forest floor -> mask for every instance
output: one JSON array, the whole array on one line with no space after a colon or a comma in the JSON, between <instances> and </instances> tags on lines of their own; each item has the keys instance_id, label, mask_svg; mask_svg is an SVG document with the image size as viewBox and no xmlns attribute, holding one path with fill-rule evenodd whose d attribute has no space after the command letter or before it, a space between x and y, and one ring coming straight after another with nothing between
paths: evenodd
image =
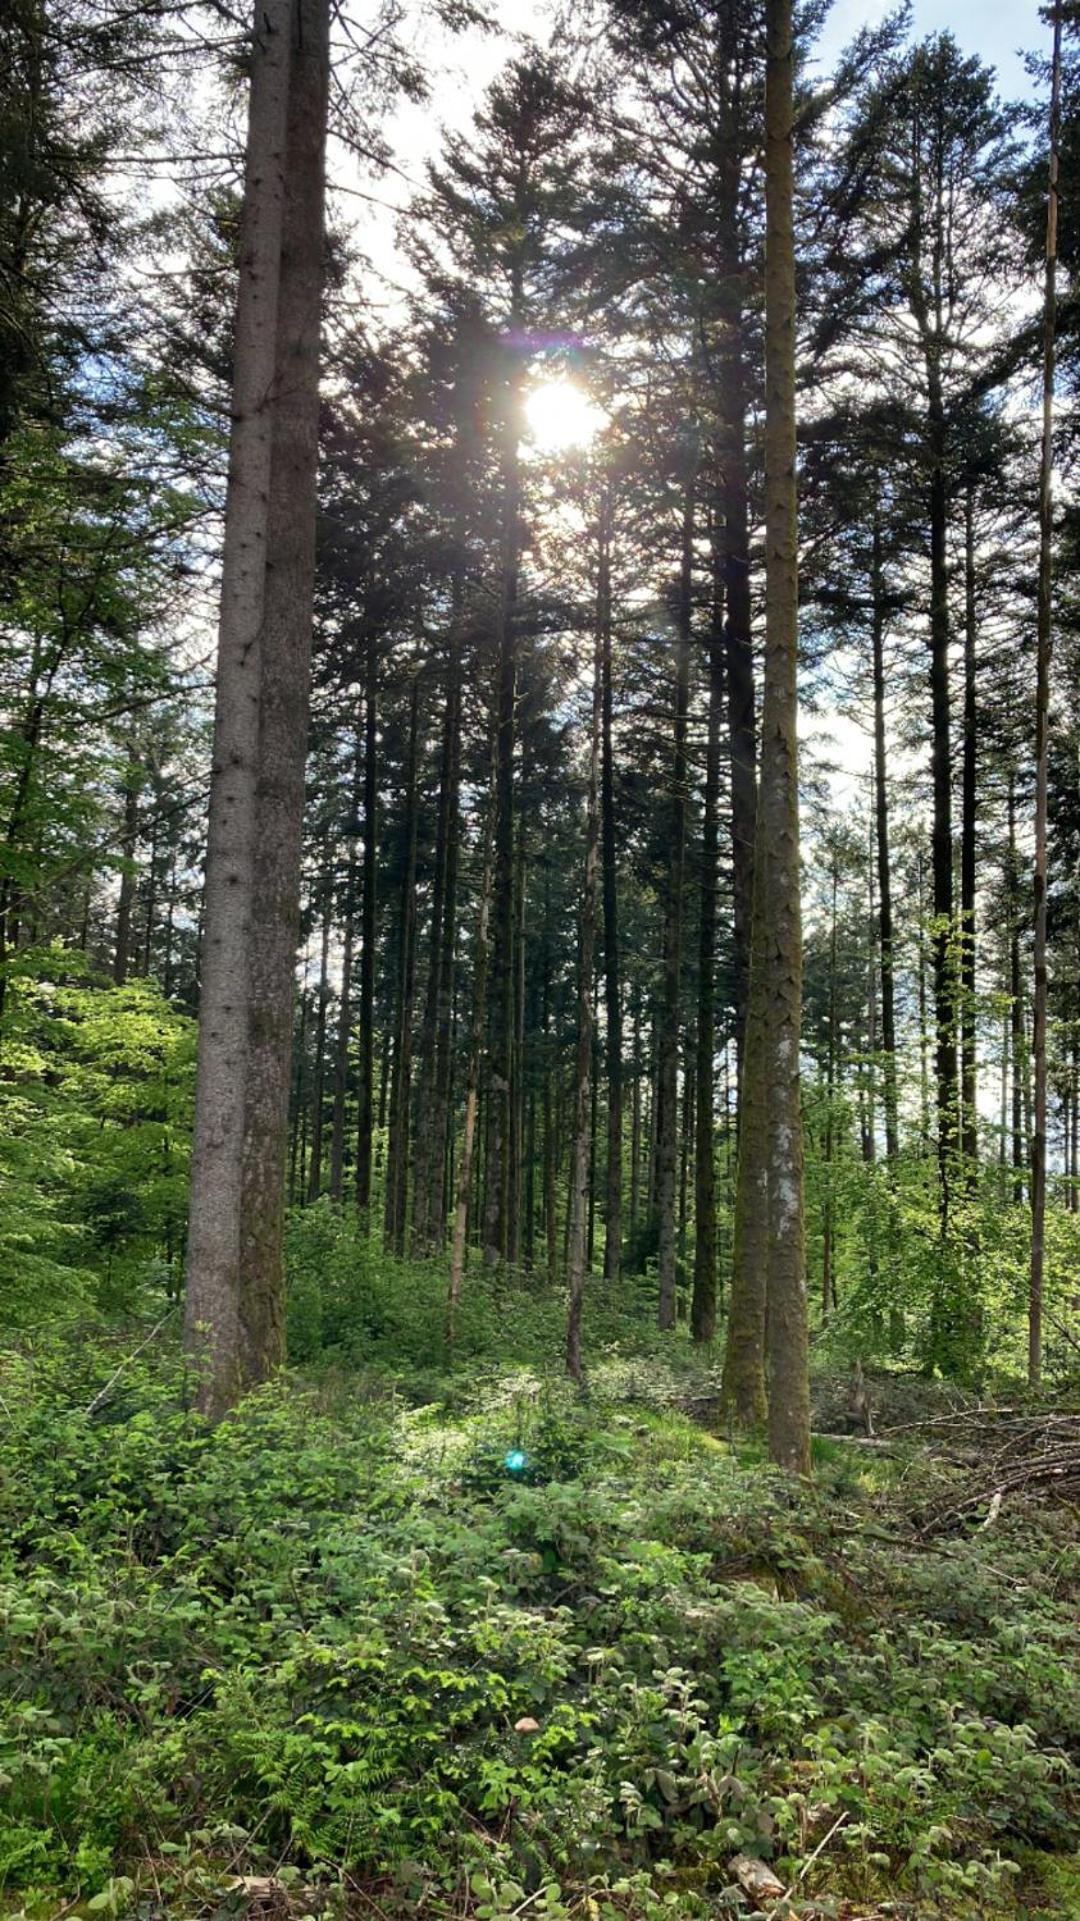
<instances>
[{"instance_id":1,"label":"forest floor","mask_svg":"<svg viewBox=\"0 0 1080 1921\"><path fill-rule=\"evenodd\" d=\"M873 1382L874 1432L817 1438L813 1486L796 1486L715 1429L713 1376L680 1344L670 1360L613 1343L592 1355L587 1396L572 1395L552 1364L514 1365L479 1351L447 1372L331 1365L292 1372L211 1434L186 1410L177 1354L150 1350L121 1368L140 1338L130 1329L14 1348L0 1359L0 1912L7 1916L256 1917L470 1917L486 1921L722 1916L879 1917L1080 1917L1080 1420L1067 1404L1036 1412L1002 1392L980 1403L912 1376ZM819 1426L850 1426L850 1389L839 1374L815 1383Z\"/></svg>"}]
</instances>

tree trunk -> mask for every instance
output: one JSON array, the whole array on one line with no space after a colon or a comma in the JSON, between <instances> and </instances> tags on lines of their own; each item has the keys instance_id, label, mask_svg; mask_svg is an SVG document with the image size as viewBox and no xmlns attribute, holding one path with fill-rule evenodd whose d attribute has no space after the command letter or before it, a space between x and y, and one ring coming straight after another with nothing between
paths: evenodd
<instances>
[{"instance_id":1,"label":"tree trunk","mask_svg":"<svg viewBox=\"0 0 1080 1921\"><path fill-rule=\"evenodd\" d=\"M360 987L358 1015L359 1051L357 1157L355 1173L356 1204L361 1216L367 1213L371 1205L373 1136L375 1122L374 1013L377 867L377 764L378 656L376 635L372 624L367 635L365 670L364 761L363 778L363 842Z\"/></svg>"},{"instance_id":2,"label":"tree trunk","mask_svg":"<svg viewBox=\"0 0 1080 1921\"><path fill-rule=\"evenodd\" d=\"M358 726L355 735L353 768L347 831L348 847L344 912L344 933L341 980L335 1053L331 1148L330 1196L336 1205L341 1203L343 1193L346 1126L346 1104L350 1045L357 881L357 837L362 745L360 731Z\"/></svg>"},{"instance_id":3,"label":"tree trunk","mask_svg":"<svg viewBox=\"0 0 1080 1921\"><path fill-rule=\"evenodd\" d=\"M506 415L502 423L502 517L496 671L496 775L493 894L491 920L491 1014L489 1038L484 1221L483 1232L485 1261L500 1266L508 1257L511 1190L512 1066L514 1027L514 960L515 884L514 781L517 604L520 543L520 459L517 424L520 377L515 366L506 381Z\"/></svg>"},{"instance_id":4,"label":"tree trunk","mask_svg":"<svg viewBox=\"0 0 1080 1921\"><path fill-rule=\"evenodd\" d=\"M481 886L476 919L472 1018L467 1060L462 1143L458 1169L458 1179L446 1313L447 1340L452 1345L464 1277L482 1060L487 1013L489 931L493 886L493 837L498 804L497 727L496 721L495 763L485 829Z\"/></svg>"},{"instance_id":5,"label":"tree trunk","mask_svg":"<svg viewBox=\"0 0 1080 1921\"><path fill-rule=\"evenodd\" d=\"M423 1255L442 1239L445 1216L444 1198L445 1132L438 1127L438 1049L444 989L451 986L450 967L454 930L445 923L452 835L456 835L455 783L460 705L458 646L455 609L449 638L434 860L428 970L421 1027L415 1141L414 1202L411 1241L413 1254Z\"/></svg>"},{"instance_id":6,"label":"tree trunk","mask_svg":"<svg viewBox=\"0 0 1080 1921\"><path fill-rule=\"evenodd\" d=\"M690 1332L696 1343L710 1343L716 1333L716 1226L714 1110L716 921L718 841L718 804L721 708L724 690L724 666L722 650L722 583L715 579L712 626L708 650L709 686L708 726L703 809L696 1067L695 1252ZM714 527L714 571L716 565Z\"/></svg>"},{"instance_id":7,"label":"tree trunk","mask_svg":"<svg viewBox=\"0 0 1080 1921\"><path fill-rule=\"evenodd\" d=\"M617 1284L621 1275L623 1230L623 1077L615 806L614 795L612 629L610 574L613 508L609 481L603 483L599 563L601 573L600 622L602 689L601 726L601 784L603 943L607 1096L607 1144L604 1272L606 1279Z\"/></svg>"},{"instance_id":8,"label":"tree trunk","mask_svg":"<svg viewBox=\"0 0 1080 1921\"><path fill-rule=\"evenodd\" d=\"M283 1350L281 1233L312 599L327 50L326 0L262 0L253 35L241 264L238 298L204 917L199 1043L189 1229L185 1332L186 1352L201 1366L200 1405L214 1418L279 1364Z\"/></svg>"},{"instance_id":9,"label":"tree trunk","mask_svg":"<svg viewBox=\"0 0 1080 1921\"><path fill-rule=\"evenodd\" d=\"M1034 1115L1031 1162L1031 1205L1032 1225L1029 1293L1028 1384L1033 1392L1041 1388L1046 1179L1047 1079L1047 845L1050 673L1052 656L1053 476L1053 425L1056 329L1056 292L1059 122L1060 115L1062 7L1055 6L1050 119L1050 150L1043 325L1042 436L1039 502L1039 548L1035 757L1036 775L1034 887L1034 972L1033 1023Z\"/></svg>"},{"instance_id":10,"label":"tree trunk","mask_svg":"<svg viewBox=\"0 0 1080 1921\"><path fill-rule=\"evenodd\" d=\"M138 835L138 789L135 742L129 742L126 749L127 763L125 768L123 790L123 823L121 849L123 862L117 912L113 967L113 981L119 987L126 982L131 958L132 916L136 887L135 858Z\"/></svg>"},{"instance_id":11,"label":"tree trunk","mask_svg":"<svg viewBox=\"0 0 1080 1921\"><path fill-rule=\"evenodd\" d=\"M793 160L793 57L791 0L766 0L765 167L766 225L765 310L765 458L766 660L754 912L763 924L763 940L753 946L766 962L765 1040L768 1129L767 1168L769 1246L767 1300L770 1456L779 1466L806 1474L810 1466L808 1343L803 1208L803 1151L800 1085L802 958L797 750L797 539L795 358L796 338Z\"/></svg>"},{"instance_id":12,"label":"tree trunk","mask_svg":"<svg viewBox=\"0 0 1080 1921\"><path fill-rule=\"evenodd\" d=\"M872 646L873 662L875 835L877 866L880 982L886 1152L890 1170L894 1172L899 1150L895 1010L895 964L889 829L885 711L884 629L885 621L885 582L882 560L880 522L875 508L873 534L872 583Z\"/></svg>"},{"instance_id":13,"label":"tree trunk","mask_svg":"<svg viewBox=\"0 0 1080 1921\"><path fill-rule=\"evenodd\" d=\"M304 784L308 739L316 538L315 496L318 449L320 333L324 269L325 153L329 67L329 8L326 0L297 0L289 96L288 189L283 240L271 488L267 528L267 586L262 635L259 767L249 1011L251 1044L243 1203L248 1229L242 1244L241 1322L256 1381L265 1378L284 1357L283 1241L286 1131L299 918Z\"/></svg>"},{"instance_id":14,"label":"tree trunk","mask_svg":"<svg viewBox=\"0 0 1080 1921\"><path fill-rule=\"evenodd\" d=\"M685 491L676 632L669 885L665 922L662 999L659 1042L657 1154L657 1202L659 1287L658 1320L661 1329L675 1328L677 1308L676 1285L677 1238L676 1225L676 1193L678 1162L678 1114L677 1110L683 907L688 776L686 746L690 667L694 517L694 482L690 479Z\"/></svg>"},{"instance_id":15,"label":"tree trunk","mask_svg":"<svg viewBox=\"0 0 1080 1921\"><path fill-rule=\"evenodd\" d=\"M592 1102L594 958L597 910L599 835L598 804L598 769L603 683L603 631L606 624L605 589L602 568L598 593L586 800L585 845L578 958L577 1021L573 1095L567 1262L568 1306L566 1364L567 1374L578 1383L582 1380L581 1327L587 1260L587 1224Z\"/></svg>"},{"instance_id":16,"label":"tree trunk","mask_svg":"<svg viewBox=\"0 0 1080 1921\"><path fill-rule=\"evenodd\" d=\"M976 993L976 824L977 790L976 607L974 515L973 488L969 482L965 496L965 575L964 700L962 793L960 938L961 1072L961 1150L966 1186L974 1184L978 1152Z\"/></svg>"},{"instance_id":17,"label":"tree trunk","mask_svg":"<svg viewBox=\"0 0 1080 1921\"><path fill-rule=\"evenodd\" d=\"M400 914L400 948L397 1031L395 1035L385 1198L385 1234L387 1247L399 1256L404 1254L408 1198L409 1126L411 1107L413 1024L415 993L415 903L418 829L417 766L419 700L418 677L414 675L411 693L405 805L406 829L406 858L403 872Z\"/></svg>"},{"instance_id":18,"label":"tree trunk","mask_svg":"<svg viewBox=\"0 0 1080 1921\"><path fill-rule=\"evenodd\" d=\"M324 894L320 952L320 972L317 1005L310 1161L307 1188L307 1200L312 1202L319 1196L322 1186L322 1151L327 1017L330 991L328 971L332 897L329 872L324 870L323 879Z\"/></svg>"}]
</instances>

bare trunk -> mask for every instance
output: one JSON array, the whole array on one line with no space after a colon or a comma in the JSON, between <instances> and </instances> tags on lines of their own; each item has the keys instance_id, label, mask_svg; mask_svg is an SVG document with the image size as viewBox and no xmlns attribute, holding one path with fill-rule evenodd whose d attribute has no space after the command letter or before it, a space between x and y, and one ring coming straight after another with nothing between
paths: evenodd
<instances>
[{"instance_id":1,"label":"bare trunk","mask_svg":"<svg viewBox=\"0 0 1080 1921\"><path fill-rule=\"evenodd\" d=\"M718 844L718 805L721 707L723 698L724 668L722 652L722 584L715 580L712 629L708 648L709 702L703 813L696 1066L695 1253L690 1332L697 1343L710 1343L715 1336L717 1263L714 1128L716 913Z\"/></svg>"},{"instance_id":2,"label":"bare trunk","mask_svg":"<svg viewBox=\"0 0 1080 1921\"><path fill-rule=\"evenodd\" d=\"M605 483L599 560L602 576L601 618L602 680L601 816L602 826L603 951L606 1030L605 1039L607 1087L607 1148L604 1271L607 1280L617 1283L621 1276L623 1229L623 1077L615 806L614 798L612 632L610 572L612 531L612 506L609 483Z\"/></svg>"},{"instance_id":3,"label":"bare trunk","mask_svg":"<svg viewBox=\"0 0 1080 1921\"><path fill-rule=\"evenodd\" d=\"M201 1365L200 1404L213 1417L225 1412L249 1382L267 1377L283 1356L281 1233L312 593L326 85L326 11L322 0L263 0L253 35L241 267L237 316L203 936L199 1050L188 1248L185 1340L188 1354Z\"/></svg>"},{"instance_id":4,"label":"bare trunk","mask_svg":"<svg viewBox=\"0 0 1080 1921\"><path fill-rule=\"evenodd\" d=\"M1029 1294L1028 1385L1035 1392L1041 1387L1046 1181L1047 1079L1047 849L1050 675L1052 658L1053 520L1052 478L1056 321L1056 279L1062 11L1059 3L1054 12L1049 179L1043 325L1042 446L1040 475L1036 727L1035 751L1036 779L1034 885L1034 969L1033 1024L1034 1112L1031 1161L1031 1202L1032 1224Z\"/></svg>"},{"instance_id":5,"label":"bare trunk","mask_svg":"<svg viewBox=\"0 0 1080 1921\"><path fill-rule=\"evenodd\" d=\"M567 1265L568 1303L566 1371L574 1381L582 1381L581 1328L587 1261L587 1222L592 1103L591 1093L594 1021L593 984L598 882L599 827L598 812L598 769L603 678L604 581L602 568L598 596L587 784L584 861L579 942L577 998L577 1028L573 1093Z\"/></svg>"},{"instance_id":6,"label":"bare trunk","mask_svg":"<svg viewBox=\"0 0 1080 1921\"><path fill-rule=\"evenodd\" d=\"M485 829L480 896L478 901L474 949L473 1008L467 1060L462 1143L458 1167L458 1178L446 1312L447 1340L453 1342L464 1276L477 1124L478 1105L487 1011L489 932L493 884L493 850L494 822L498 804L497 767L493 769L492 788Z\"/></svg>"},{"instance_id":7,"label":"bare trunk","mask_svg":"<svg viewBox=\"0 0 1080 1921\"><path fill-rule=\"evenodd\" d=\"M326 0L296 0L288 127L288 193L284 224L271 485L267 529L267 584L262 635L259 766L249 1002L250 1065L245 1126L241 1266L241 1318L249 1378L264 1380L284 1359L283 1237L286 1133L298 934L305 763L307 756L315 564L320 332L323 283L324 167L329 69L329 7Z\"/></svg>"},{"instance_id":8,"label":"bare trunk","mask_svg":"<svg viewBox=\"0 0 1080 1921\"><path fill-rule=\"evenodd\" d=\"M895 965L890 852L885 711L884 623L885 617L885 582L881 554L881 531L876 511L873 532L872 589L872 641L873 663L875 832L878 893L878 916L880 951L881 1033L883 1058L886 1152L890 1170L894 1170L899 1151L895 1010Z\"/></svg>"},{"instance_id":9,"label":"bare trunk","mask_svg":"<svg viewBox=\"0 0 1080 1921\"><path fill-rule=\"evenodd\" d=\"M376 635L372 626L367 637L365 672L364 764L363 777L363 841L360 989L358 1014L359 1038L358 1126L355 1189L358 1211L363 1215L371 1208L373 1141L375 1118L374 1035L374 999L377 869L377 757L378 659Z\"/></svg>"},{"instance_id":10,"label":"bare trunk","mask_svg":"<svg viewBox=\"0 0 1080 1921\"><path fill-rule=\"evenodd\" d=\"M808 1342L803 1209L803 1147L800 1084L802 957L797 749L797 536L795 363L796 337L793 158L793 60L791 0L766 0L765 536L766 540L766 660L754 912L767 931L759 950L766 960L765 1043L767 1101L769 1440L771 1458L781 1467L808 1474L810 1465Z\"/></svg>"},{"instance_id":11,"label":"bare trunk","mask_svg":"<svg viewBox=\"0 0 1080 1921\"><path fill-rule=\"evenodd\" d=\"M964 701L962 793L960 937L961 1067L961 1150L966 1185L975 1180L978 1151L977 1098L976 963L975 893L976 889L977 729L976 672L976 598L973 488L969 482L965 497L965 574Z\"/></svg>"},{"instance_id":12,"label":"bare trunk","mask_svg":"<svg viewBox=\"0 0 1080 1921\"><path fill-rule=\"evenodd\" d=\"M397 1031L395 1036L386 1179L385 1214L386 1245L395 1253L404 1255L408 1194L409 1151L409 1119L411 1108L413 1025L415 990L415 901L417 853L417 754L419 706L418 681L414 676L411 695L405 805L406 823L406 857L403 873L400 915L400 954Z\"/></svg>"},{"instance_id":13,"label":"bare trunk","mask_svg":"<svg viewBox=\"0 0 1080 1921\"><path fill-rule=\"evenodd\" d=\"M687 482L684 505L677 619L674 701L669 887L665 922L662 1003L659 1043L657 1154L657 1199L659 1284L658 1323L663 1330L675 1327L677 1311L676 1282L677 1243L676 1224L676 1193L678 1158L678 1115L677 1111L683 907L688 774L686 748L691 640L694 497L692 480Z\"/></svg>"}]
</instances>

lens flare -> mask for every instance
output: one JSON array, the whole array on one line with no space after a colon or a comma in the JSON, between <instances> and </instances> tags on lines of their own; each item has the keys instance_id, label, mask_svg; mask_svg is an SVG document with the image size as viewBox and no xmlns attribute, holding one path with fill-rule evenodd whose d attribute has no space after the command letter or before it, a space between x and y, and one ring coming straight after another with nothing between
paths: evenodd
<instances>
[{"instance_id":1,"label":"lens flare","mask_svg":"<svg viewBox=\"0 0 1080 1921\"><path fill-rule=\"evenodd\" d=\"M525 413L531 441L540 452L557 453L587 446L605 423L605 416L584 391L570 380L552 380L534 387L525 401Z\"/></svg>"}]
</instances>

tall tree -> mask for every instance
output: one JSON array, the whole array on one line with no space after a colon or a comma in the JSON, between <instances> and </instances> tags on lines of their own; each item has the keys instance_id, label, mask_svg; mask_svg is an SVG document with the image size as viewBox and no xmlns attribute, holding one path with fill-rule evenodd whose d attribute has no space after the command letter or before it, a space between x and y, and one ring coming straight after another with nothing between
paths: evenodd
<instances>
[{"instance_id":1,"label":"tall tree","mask_svg":"<svg viewBox=\"0 0 1080 1921\"><path fill-rule=\"evenodd\" d=\"M1032 1228L1029 1289L1028 1380L1034 1391L1041 1385L1046 1186L1047 1071L1047 848L1050 678L1053 630L1053 423L1055 370L1058 168L1060 125L1062 10L1059 3L1054 10L1049 142L1050 146L1043 312L1042 427L1039 499L1039 558L1035 759L1036 773L1034 893L1034 1012L1032 1049L1034 1072L1034 1119L1031 1166L1031 1202Z\"/></svg>"},{"instance_id":2,"label":"tall tree","mask_svg":"<svg viewBox=\"0 0 1080 1921\"><path fill-rule=\"evenodd\" d=\"M241 271L238 303L206 885L201 1006L185 1320L188 1353L203 1369L200 1397L208 1414L221 1414L251 1382L265 1378L283 1357L282 1210L313 596L320 312L323 281L324 161L328 75L328 10L324 0L272 0L258 11L253 34Z\"/></svg>"},{"instance_id":3,"label":"tall tree","mask_svg":"<svg viewBox=\"0 0 1080 1921\"><path fill-rule=\"evenodd\" d=\"M752 950L751 966L762 965L765 976L765 1081L767 1101L769 1444L773 1461L796 1472L810 1472L809 1372L803 1205L803 1150L800 1081L802 951L797 744L798 589L796 458L796 296L794 226L794 62L791 0L766 0L765 529L766 553L766 648L758 829L755 851L754 912L762 931Z\"/></svg>"}]
</instances>

